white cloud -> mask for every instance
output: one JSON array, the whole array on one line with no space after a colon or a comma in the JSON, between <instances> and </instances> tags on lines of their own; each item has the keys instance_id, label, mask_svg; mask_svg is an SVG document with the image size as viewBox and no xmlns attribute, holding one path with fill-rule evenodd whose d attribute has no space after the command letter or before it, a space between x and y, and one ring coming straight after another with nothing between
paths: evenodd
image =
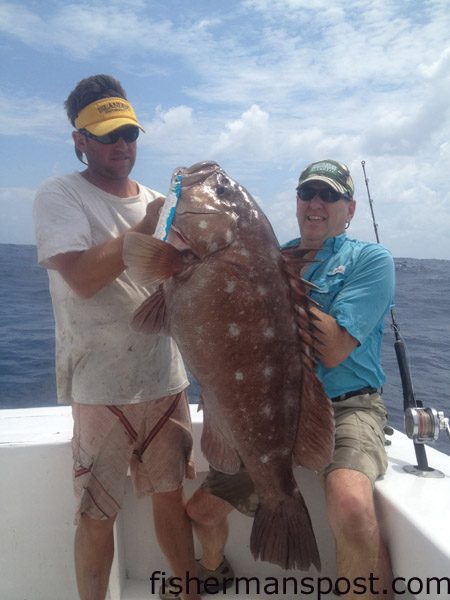
<instances>
[{"instance_id":1,"label":"white cloud","mask_svg":"<svg viewBox=\"0 0 450 600\"><path fill-rule=\"evenodd\" d=\"M61 134L65 130L67 133L67 121L62 106L36 97L21 97L17 95L6 95L0 92L0 134L12 136L20 136L24 135L54 137Z\"/></svg>"},{"instance_id":2,"label":"white cloud","mask_svg":"<svg viewBox=\"0 0 450 600\"><path fill-rule=\"evenodd\" d=\"M270 159L273 150L271 140L272 136L268 113L264 111L257 105L252 105L249 110L245 111L240 118L229 122L225 123L225 131L221 132L218 140L213 146L212 150L213 154L222 154L230 151L235 152L250 152L253 156L255 152L260 158Z\"/></svg>"},{"instance_id":3,"label":"white cloud","mask_svg":"<svg viewBox=\"0 0 450 600\"><path fill-rule=\"evenodd\" d=\"M169 139L175 134L182 132L191 133L194 125L192 116L193 114L192 108L185 106L179 106L173 107L165 111L160 105L156 109L156 117L151 121L145 123L145 128L148 135L148 142L157 147L161 146L165 140Z\"/></svg>"},{"instance_id":4,"label":"white cloud","mask_svg":"<svg viewBox=\"0 0 450 600\"><path fill-rule=\"evenodd\" d=\"M437 60L430 64L419 64L419 72L425 77L435 80L437 80L442 77L449 76L450 72L450 47L446 47L442 52L437 59Z\"/></svg>"},{"instance_id":5,"label":"white cloud","mask_svg":"<svg viewBox=\"0 0 450 600\"><path fill-rule=\"evenodd\" d=\"M129 52L134 54L151 51L161 54L182 53L190 45L195 46L208 24L203 18L200 23L189 28L176 27L167 19L156 20L146 13L147 6L145 2L103 2L92 0L82 4L57 2L53 5L46 5L34 12L23 4L2 1L0 5L0 30L35 49L50 53L53 49L62 50L72 57L87 60L94 55L109 55L114 52L116 61L123 59L125 53Z\"/></svg>"},{"instance_id":6,"label":"white cloud","mask_svg":"<svg viewBox=\"0 0 450 600\"><path fill-rule=\"evenodd\" d=\"M210 120L205 122L195 116L192 107L181 105L164 110L161 106L156 107L154 118L142 122L147 133L140 138L140 150L146 158L152 153L156 154L158 160L172 165L172 167L185 166L202 160L211 158L210 149L213 134L209 130Z\"/></svg>"}]
</instances>

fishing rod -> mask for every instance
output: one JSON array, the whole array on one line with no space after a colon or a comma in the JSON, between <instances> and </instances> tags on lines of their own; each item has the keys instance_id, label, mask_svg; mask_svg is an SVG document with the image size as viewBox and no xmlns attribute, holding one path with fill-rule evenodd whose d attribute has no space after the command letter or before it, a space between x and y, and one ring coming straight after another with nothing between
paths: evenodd
<instances>
[{"instance_id":1,"label":"fishing rod","mask_svg":"<svg viewBox=\"0 0 450 600\"><path fill-rule=\"evenodd\" d=\"M412 467L404 467L409 472L423 476L441 476L439 472L429 467L424 444L438 440L440 431L445 429L450 436L449 418L444 417L444 412L429 408L424 408L422 402L415 397L406 345L400 333L400 329L396 317L395 310L390 308L391 324L395 337L394 346L402 384L405 431L407 436L412 439L418 464ZM361 161L376 240L380 243L379 235L373 207L373 200L370 193L368 180L365 167L365 160Z\"/></svg>"}]
</instances>

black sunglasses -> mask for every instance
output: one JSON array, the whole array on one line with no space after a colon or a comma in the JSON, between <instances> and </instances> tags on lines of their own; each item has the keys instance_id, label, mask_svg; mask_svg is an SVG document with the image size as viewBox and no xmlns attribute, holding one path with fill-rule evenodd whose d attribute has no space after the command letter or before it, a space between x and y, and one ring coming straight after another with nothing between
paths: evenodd
<instances>
[{"instance_id":1,"label":"black sunglasses","mask_svg":"<svg viewBox=\"0 0 450 600\"><path fill-rule=\"evenodd\" d=\"M301 200L306 202L311 201L317 194L325 203L332 203L336 202L342 198L349 200L352 199L347 195L345 195L338 192L329 188L325 188L319 189L305 185L297 188L297 195Z\"/></svg>"},{"instance_id":2,"label":"black sunglasses","mask_svg":"<svg viewBox=\"0 0 450 600\"><path fill-rule=\"evenodd\" d=\"M81 134L102 144L114 144L121 138L128 144L133 142L137 140L140 131L138 127L131 126L129 127L123 128L115 130L107 134L101 136L97 136L84 129L79 130Z\"/></svg>"}]
</instances>

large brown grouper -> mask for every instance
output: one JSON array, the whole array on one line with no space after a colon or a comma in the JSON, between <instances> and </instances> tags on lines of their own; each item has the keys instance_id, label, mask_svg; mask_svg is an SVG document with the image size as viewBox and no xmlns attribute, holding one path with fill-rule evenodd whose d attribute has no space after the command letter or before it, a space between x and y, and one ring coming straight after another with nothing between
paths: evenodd
<instances>
[{"instance_id":1,"label":"large brown grouper","mask_svg":"<svg viewBox=\"0 0 450 600\"><path fill-rule=\"evenodd\" d=\"M146 285L160 283L159 289L144 302L134 315L133 327L150 333L169 333L176 341L188 367L201 386L204 414L202 450L213 468L232 474L244 464L254 482L260 501L254 520L250 544L253 556L288 568L308 569L312 563L320 570L320 559L308 511L293 475L293 462L318 471L330 462L334 438L334 422L331 407L315 374L312 350L309 345L314 332L313 318L307 319L309 303L301 280L291 287L277 240L269 222L250 194L213 162L203 162L181 170L181 194L166 242L138 233L127 233L124 245L124 260L136 278ZM301 307L302 336L298 333L292 295Z\"/></svg>"}]
</instances>

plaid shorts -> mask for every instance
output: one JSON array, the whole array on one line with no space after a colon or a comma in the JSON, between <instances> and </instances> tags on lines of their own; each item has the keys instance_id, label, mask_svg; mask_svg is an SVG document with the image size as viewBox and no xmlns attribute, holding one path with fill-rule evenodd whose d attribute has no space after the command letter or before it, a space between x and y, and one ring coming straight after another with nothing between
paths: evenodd
<instances>
[{"instance_id":1,"label":"plaid shorts","mask_svg":"<svg viewBox=\"0 0 450 600\"><path fill-rule=\"evenodd\" d=\"M105 519L115 516L120 509L123 499L127 474L129 468L136 495L140 497L154 493L173 491L181 487L184 477L195 478L195 471L191 456L193 443L189 408L185 392L179 394L137 404L123 405L86 405L75 403L72 409L74 424L74 433L72 443L74 465L73 470L74 490L79 503L76 519L83 513L94 519Z\"/></svg>"},{"instance_id":2,"label":"plaid shorts","mask_svg":"<svg viewBox=\"0 0 450 600\"><path fill-rule=\"evenodd\" d=\"M368 477L373 485L378 477L382 476L386 471L388 462L384 442L384 435L383 428L386 422L386 410L381 396L377 393L355 396L343 401L333 403L336 423L335 448L332 461L323 472L325 476L332 471L341 468L352 469L363 473ZM220 472L210 467L210 471L201 486L204 491L212 494L228 502L235 508L245 515L254 516L258 503L258 497L255 491L254 485L247 471L243 467L236 473L231 475Z\"/></svg>"}]
</instances>

